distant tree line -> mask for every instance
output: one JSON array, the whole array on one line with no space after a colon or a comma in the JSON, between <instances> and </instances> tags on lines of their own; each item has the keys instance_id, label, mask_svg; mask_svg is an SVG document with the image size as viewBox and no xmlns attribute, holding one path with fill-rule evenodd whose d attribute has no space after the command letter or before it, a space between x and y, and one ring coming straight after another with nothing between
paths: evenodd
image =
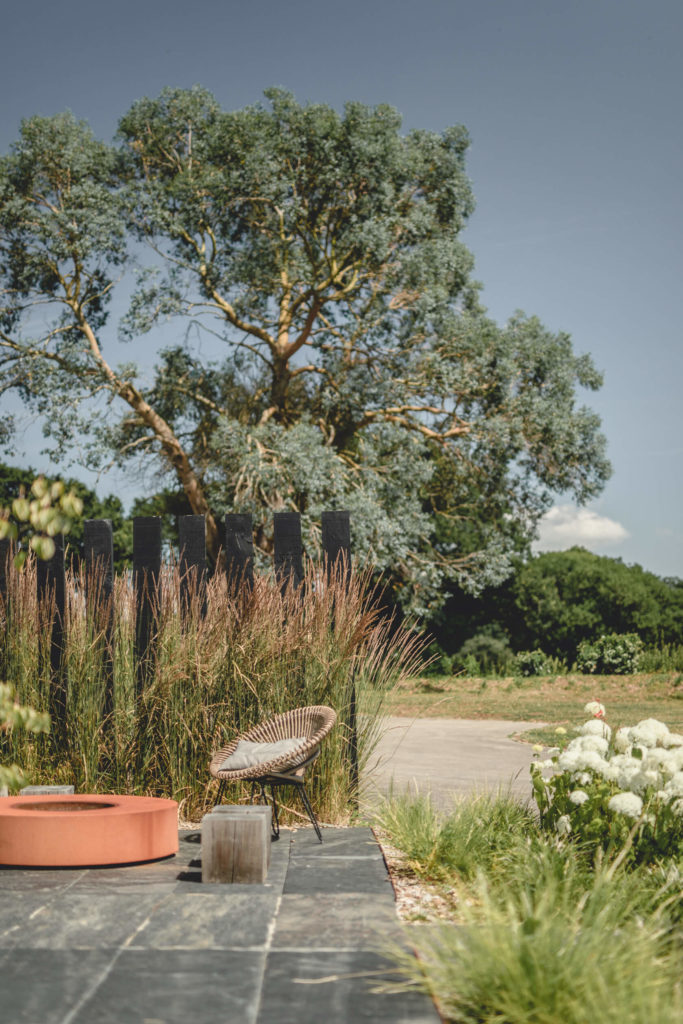
<instances>
[{"instance_id":1,"label":"distant tree line","mask_svg":"<svg viewBox=\"0 0 683 1024\"><path fill-rule=\"evenodd\" d=\"M514 572L502 586L485 590L478 598L458 590L450 596L429 625L439 649L450 656L464 650L479 656L489 648L494 660L507 649L513 652L539 649L570 664L574 661L579 643L612 633L636 633L647 647L683 643L683 579L662 578L636 565L626 565L620 559L595 555L579 546L565 551L543 553L517 562Z\"/></svg>"}]
</instances>

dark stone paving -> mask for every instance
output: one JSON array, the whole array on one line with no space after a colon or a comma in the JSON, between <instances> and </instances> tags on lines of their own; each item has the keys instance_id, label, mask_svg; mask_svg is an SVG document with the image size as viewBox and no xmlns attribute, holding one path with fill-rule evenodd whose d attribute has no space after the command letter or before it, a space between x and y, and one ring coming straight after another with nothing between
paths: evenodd
<instances>
[{"instance_id":1,"label":"dark stone paving","mask_svg":"<svg viewBox=\"0 0 683 1024\"><path fill-rule=\"evenodd\" d=\"M24 870L0 868L0 1021L4 1024L212 1024L353 1024L357 1021L375 1021L379 1024L438 1024L439 1019L429 999L416 993L380 993L377 986L392 979L392 965L380 952L387 940L402 941L383 857L369 829L325 829L321 846L311 830L284 832L274 846L266 885L201 884L199 832L180 832L179 855L155 863L104 869Z\"/></svg>"}]
</instances>

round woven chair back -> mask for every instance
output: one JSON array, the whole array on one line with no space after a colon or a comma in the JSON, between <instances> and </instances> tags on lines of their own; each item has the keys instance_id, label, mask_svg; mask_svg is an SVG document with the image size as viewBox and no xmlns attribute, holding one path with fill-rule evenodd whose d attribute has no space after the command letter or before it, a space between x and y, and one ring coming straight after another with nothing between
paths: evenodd
<instances>
[{"instance_id":1,"label":"round woven chair back","mask_svg":"<svg viewBox=\"0 0 683 1024\"><path fill-rule=\"evenodd\" d=\"M227 781L255 779L273 773L301 765L309 759L332 728L337 718L336 712L330 707L320 705L300 708L277 715L253 727L232 740L213 755L210 764L211 776ZM240 740L255 742L274 743L278 740L305 737L305 741L294 751L265 762L241 770L222 770L220 766L235 750Z\"/></svg>"}]
</instances>

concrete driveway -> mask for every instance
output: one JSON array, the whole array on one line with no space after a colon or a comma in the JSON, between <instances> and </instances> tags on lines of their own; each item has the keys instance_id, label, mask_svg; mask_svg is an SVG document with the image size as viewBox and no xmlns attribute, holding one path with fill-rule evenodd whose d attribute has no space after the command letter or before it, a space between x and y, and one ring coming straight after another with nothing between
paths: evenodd
<instances>
[{"instance_id":1,"label":"concrete driveway","mask_svg":"<svg viewBox=\"0 0 683 1024\"><path fill-rule=\"evenodd\" d=\"M363 780L363 797L371 803L378 793L386 793L392 783L395 792L411 791L430 792L435 804L445 809L451 804L454 795L509 786L514 793L526 800L530 798L529 765L533 756L532 745L509 739L511 733L519 733L542 724L538 722L389 717L379 743L372 756Z\"/></svg>"}]
</instances>

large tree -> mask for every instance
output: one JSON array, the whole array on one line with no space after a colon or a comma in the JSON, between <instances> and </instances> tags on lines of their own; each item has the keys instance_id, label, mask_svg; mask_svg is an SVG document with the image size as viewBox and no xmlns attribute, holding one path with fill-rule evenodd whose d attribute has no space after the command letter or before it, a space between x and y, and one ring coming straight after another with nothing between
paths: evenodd
<instances>
[{"instance_id":1,"label":"large tree","mask_svg":"<svg viewBox=\"0 0 683 1024\"><path fill-rule=\"evenodd\" d=\"M577 386L595 389L602 383L589 357L574 355L570 339L518 313L502 328L486 316L471 278L473 260L459 236L474 204L463 164L468 138L463 128L403 134L394 109L348 104L342 116L325 105L300 106L288 92L269 91L267 104L225 113L208 92L166 89L158 99L140 101L122 118L116 147L105 146L70 114L24 121L20 139L0 164L0 249L2 265L0 332L2 388L14 387L42 413L60 455L78 440L92 463L114 456L153 459L195 513L206 513L209 549L215 557L220 545L219 515L226 509L255 513L257 545L270 550L272 509L301 510L309 545L316 544L315 523L326 506L352 508L355 549L386 569L418 608L427 606L447 578L472 588L503 579L511 551L527 543L553 492L570 492L581 502L599 491L609 471L597 416L577 403ZM107 359L109 302L128 266L136 266L137 284L118 330L142 352L146 333L166 320L176 324L151 373Z\"/></svg>"}]
</instances>

